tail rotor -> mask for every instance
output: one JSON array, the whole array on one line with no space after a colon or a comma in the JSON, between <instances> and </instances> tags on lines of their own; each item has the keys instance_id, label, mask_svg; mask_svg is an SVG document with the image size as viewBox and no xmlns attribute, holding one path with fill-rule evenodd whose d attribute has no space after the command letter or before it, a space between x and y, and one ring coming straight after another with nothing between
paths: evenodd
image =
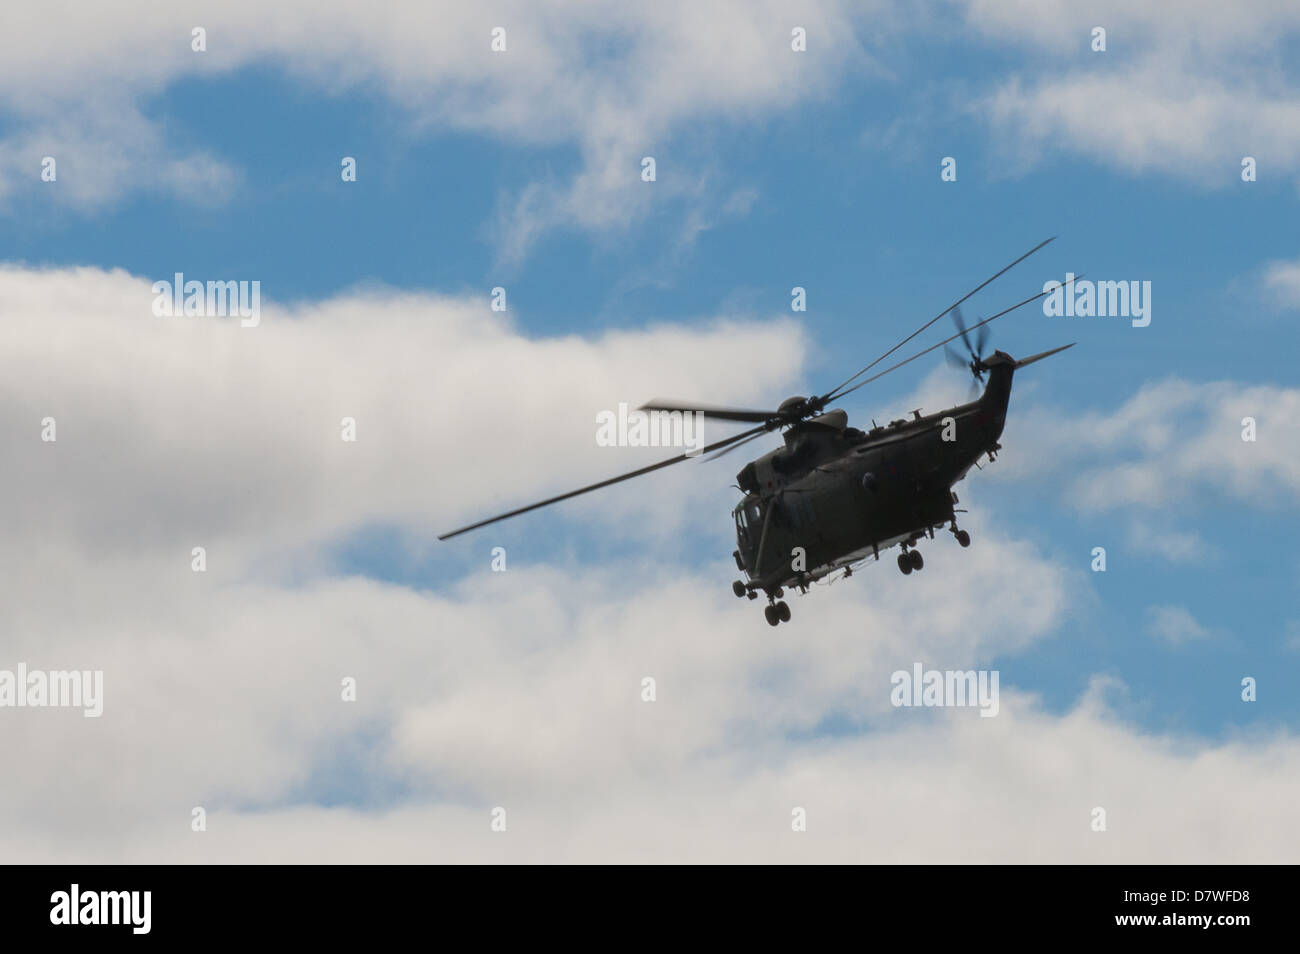
<instances>
[{"instance_id":1,"label":"tail rotor","mask_svg":"<svg viewBox=\"0 0 1300 954\"><path fill-rule=\"evenodd\" d=\"M950 312L966 349L968 357L964 358L960 353L949 345L945 345L945 358L951 366L967 369L972 375L971 396L972 400L983 383L983 374L986 369L984 362L984 349L987 342L988 330L987 324L979 324L976 329L975 341L973 345L959 306L955 306Z\"/></svg>"}]
</instances>

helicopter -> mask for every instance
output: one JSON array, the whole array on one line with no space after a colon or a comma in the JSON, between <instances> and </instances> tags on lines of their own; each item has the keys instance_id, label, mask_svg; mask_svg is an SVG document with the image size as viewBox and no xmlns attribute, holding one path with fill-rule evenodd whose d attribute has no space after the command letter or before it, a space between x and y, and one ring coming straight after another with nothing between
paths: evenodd
<instances>
[{"instance_id":1,"label":"helicopter","mask_svg":"<svg viewBox=\"0 0 1300 954\"><path fill-rule=\"evenodd\" d=\"M966 327L960 305L1054 239L1043 241L973 289L838 386L821 395L788 397L774 410L742 409L656 400L641 406L642 411L697 413L717 421L748 423L755 426L698 449L441 534L440 541L708 453L710 461L776 430L783 431L783 445L744 465L735 478L743 497L732 512L738 544L732 555L744 579L732 583L735 596L755 600L766 595L765 618L771 627L790 620L792 613L784 599L786 587L807 594L809 585L841 569L849 577L855 565L898 545L897 568L906 576L925 568L918 542L947 527L962 548L970 546L970 534L957 525L958 497L953 488L981 458L997 459L1015 371L1072 347L1071 343L1018 360L999 350L984 354L989 323L1049 294L1053 287ZM973 391L966 403L925 416L917 409L907 418L863 430L849 426L846 412L828 405L943 346L948 362L970 371ZM862 377L948 314L958 332L870 376ZM964 357L950 346L959 338L965 347ZM1083 278L1069 275L1066 284Z\"/></svg>"}]
</instances>

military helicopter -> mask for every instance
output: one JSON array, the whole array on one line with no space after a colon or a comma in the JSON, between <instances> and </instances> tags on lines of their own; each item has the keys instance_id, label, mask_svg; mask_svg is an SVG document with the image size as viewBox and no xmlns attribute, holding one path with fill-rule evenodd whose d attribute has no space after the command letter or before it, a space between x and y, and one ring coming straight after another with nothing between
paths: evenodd
<instances>
[{"instance_id":1,"label":"military helicopter","mask_svg":"<svg viewBox=\"0 0 1300 954\"><path fill-rule=\"evenodd\" d=\"M793 586L806 594L810 584L841 569L850 576L854 565L897 544L897 565L905 576L923 569L925 561L915 545L946 525L961 547L970 546L970 533L957 527L958 496L952 489L983 456L996 460L1015 371L1072 347L1073 343L1017 360L1002 351L983 353L990 322L1049 294L1047 290L966 327L960 305L1055 238L1045 240L973 289L840 385L820 396L787 398L774 410L739 409L656 400L642 406L642 411L695 412L719 421L751 423L755 427L687 453L477 522L440 536L441 540L651 472L708 452L711 460L781 428L785 444L743 466L735 480L744 497L733 511L738 545L732 556L745 579L732 582L734 595L752 600L766 594L765 619L773 627L792 618L783 590ZM927 416L914 409L913 416L863 430L849 426L846 412L827 405L943 346L949 363L968 369L973 374L971 401ZM957 333L868 377L862 377L946 315L952 315ZM949 346L960 338L967 352L964 358Z\"/></svg>"}]
</instances>

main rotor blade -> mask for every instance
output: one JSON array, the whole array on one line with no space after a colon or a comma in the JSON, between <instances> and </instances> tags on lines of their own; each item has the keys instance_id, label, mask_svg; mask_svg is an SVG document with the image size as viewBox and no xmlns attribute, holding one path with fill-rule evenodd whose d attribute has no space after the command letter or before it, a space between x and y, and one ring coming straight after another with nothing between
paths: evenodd
<instances>
[{"instance_id":1,"label":"main rotor blade","mask_svg":"<svg viewBox=\"0 0 1300 954\"><path fill-rule=\"evenodd\" d=\"M707 417L723 420L756 423L762 423L779 416L780 412L730 408L707 405L690 405L676 401L656 399L638 408L643 411L683 412L687 413L698 412Z\"/></svg>"},{"instance_id":2,"label":"main rotor blade","mask_svg":"<svg viewBox=\"0 0 1300 954\"><path fill-rule=\"evenodd\" d=\"M675 457L646 466L625 474L614 477L523 507L480 521L439 536L438 540L446 540L469 531L574 497L690 459L685 452ZM703 447L699 453L704 454L738 442L766 431L766 427L757 427Z\"/></svg>"},{"instance_id":3,"label":"main rotor blade","mask_svg":"<svg viewBox=\"0 0 1300 954\"><path fill-rule=\"evenodd\" d=\"M913 355L841 392L836 399L854 391L868 383L872 382L960 337L960 332L940 342ZM972 326L972 330L987 324L1025 305L1040 299L1057 290L1052 288L1024 300ZM1066 285L1082 279L1083 275L1079 275L1058 286L1062 288ZM1044 357L1048 354L1044 354L1033 358Z\"/></svg>"},{"instance_id":4,"label":"main rotor blade","mask_svg":"<svg viewBox=\"0 0 1300 954\"><path fill-rule=\"evenodd\" d=\"M767 432L765 431L755 434L728 447L710 455L706 460L715 460L746 444L763 436Z\"/></svg>"},{"instance_id":5,"label":"main rotor blade","mask_svg":"<svg viewBox=\"0 0 1300 954\"><path fill-rule=\"evenodd\" d=\"M1057 236L1053 236L1034 247L949 306L914 332L855 374L819 399L822 405L848 392L841 390L870 369L926 330L944 316L1012 268L1054 240Z\"/></svg>"}]
</instances>

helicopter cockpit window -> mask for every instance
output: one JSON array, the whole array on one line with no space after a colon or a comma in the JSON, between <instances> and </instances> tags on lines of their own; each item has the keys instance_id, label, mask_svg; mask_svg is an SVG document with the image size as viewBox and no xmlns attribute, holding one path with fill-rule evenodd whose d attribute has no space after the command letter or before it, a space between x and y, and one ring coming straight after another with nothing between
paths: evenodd
<instances>
[{"instance_id":1,"label":"helicopter cockpit window","mask_svg":"<svg viewBox=\"0 0 1300 954\"><path fill-rule=\"evenodd\" d=\"M762 516L758 503L750 503L747 508L747 515L749 523L753 525L757 525L761 522Z\"/></svg>"}]
</instances>

